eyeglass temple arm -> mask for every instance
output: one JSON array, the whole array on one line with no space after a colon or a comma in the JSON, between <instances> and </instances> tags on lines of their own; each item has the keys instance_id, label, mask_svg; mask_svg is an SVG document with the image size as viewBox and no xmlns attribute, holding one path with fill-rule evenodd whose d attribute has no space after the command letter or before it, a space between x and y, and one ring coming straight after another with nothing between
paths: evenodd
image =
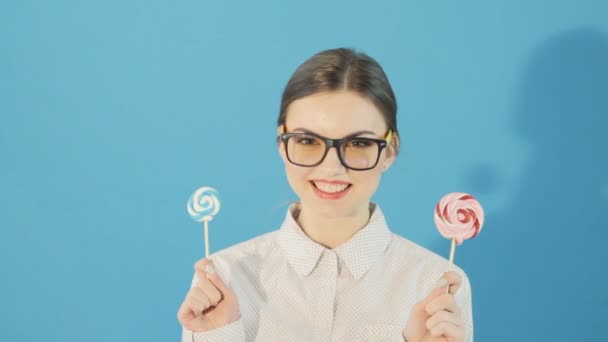
<instances>
[{"instance_id":1,"label":"eyeglass temple arm","mask_svg":"<svg viewBox=\"0 0 608 342\"><path fill-rule=\"evenodd\" d=\"M389 130L386 136L385 140L387 143L387 145L388 143L389 145L392 140L393 136L393 131L389 129Z\"/></svg>"}]
</instances>

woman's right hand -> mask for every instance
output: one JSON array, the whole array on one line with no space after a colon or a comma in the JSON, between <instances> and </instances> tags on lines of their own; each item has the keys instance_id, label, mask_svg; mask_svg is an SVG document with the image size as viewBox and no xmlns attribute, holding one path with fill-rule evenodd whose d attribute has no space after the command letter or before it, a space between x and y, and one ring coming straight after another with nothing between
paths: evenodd
<instances>
[{"instance_id":1,"label":"woman's right hand","mask_svg":"<svg viewBox=\"0 0 608 342\"><path fill-rule=\"evenodd\" d=\"M189 290L184 301L178 311L178 319L181 325L186 329L195 332L202 332L216 329L240 319L240 313L238 301L235 294L220 278L216 272L211 261L205 258L198 261L195 265L195 272L198 280L194 286Z\"/></svg>"}]
</instances>

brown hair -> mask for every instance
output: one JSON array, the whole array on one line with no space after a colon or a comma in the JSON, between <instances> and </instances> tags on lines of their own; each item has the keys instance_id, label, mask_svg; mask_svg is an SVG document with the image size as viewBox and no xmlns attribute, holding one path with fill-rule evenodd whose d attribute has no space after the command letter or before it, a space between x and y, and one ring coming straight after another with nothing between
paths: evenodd
<instances>
[{"instance_id":1,"label":"brown hair","mask_svg":"<svg viewBox=\"0 0 608 342\"><path fill-rule=\"evenodd\" d=\"M295 100L323 91L352 90L371 100L381 113L389 129L398 135L396 115L397 105L393 91L386 75L378 62L366 54L347 48L339 48L319 52L311 57L298 67L288 82L283 92L278 123L279 127L285 123L288 107Z\"/></svg>"}]
</instances>

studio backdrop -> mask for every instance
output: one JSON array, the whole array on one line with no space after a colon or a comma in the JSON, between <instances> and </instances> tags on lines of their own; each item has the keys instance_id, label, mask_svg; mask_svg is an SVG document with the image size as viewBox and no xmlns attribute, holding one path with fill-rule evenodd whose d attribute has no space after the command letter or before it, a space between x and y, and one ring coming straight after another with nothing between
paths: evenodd
<instances>
[{"instance_id":1,"label":"studio backdrop","mask_svg":"<svg viewBox=\"0 0 608 342\"><path fill-rule=\"evenodd\" d=\"M396 92L402 147L396 164L385 175L373 200L381 205L392 231L447 257L450 243L439 235L433 224L433 207L445 193L461 191L475 195L486 209L486 221L481 235L457 248L455 262L467 272L472 284L476 341L592 341L604 338L608 317L608 247L608 2L598 0L530 1L61 1L5 1L0 4L0 339L4 341L177 341L181 334L176 312L191 283L194 262L204 255L202 226L189 219L185 203L195 189L206 184L218 189L223 207L210 226L211 253L278 228L289 204L296 199L288 185L275 140L281 92L295 68L315 52L334 47L352 47L372 55L384 68Z\"/></svg>"}]
</instances>

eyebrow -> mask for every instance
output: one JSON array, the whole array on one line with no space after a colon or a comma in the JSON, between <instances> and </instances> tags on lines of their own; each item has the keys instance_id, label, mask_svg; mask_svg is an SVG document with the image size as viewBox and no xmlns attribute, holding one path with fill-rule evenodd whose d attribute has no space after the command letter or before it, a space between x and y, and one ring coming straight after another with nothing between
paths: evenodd
<instances>
[{"instance_id":1,"label":"eyebrow","mask_svg":"<svg viewBox=\"0 0 608 342\"><path fill-rule=\"evenodd\" d=\"M357 131L353 133L347 135L342 138L350 138L355 137L361 135L367 134L376 136L376 133L373 132L368 130L360 130L362 131ZM292 131L294 132L298 131L306 133L318 135L320 136L321 135L311 130L304 128L296 128Z\"/></svg>"}]
</instances>

